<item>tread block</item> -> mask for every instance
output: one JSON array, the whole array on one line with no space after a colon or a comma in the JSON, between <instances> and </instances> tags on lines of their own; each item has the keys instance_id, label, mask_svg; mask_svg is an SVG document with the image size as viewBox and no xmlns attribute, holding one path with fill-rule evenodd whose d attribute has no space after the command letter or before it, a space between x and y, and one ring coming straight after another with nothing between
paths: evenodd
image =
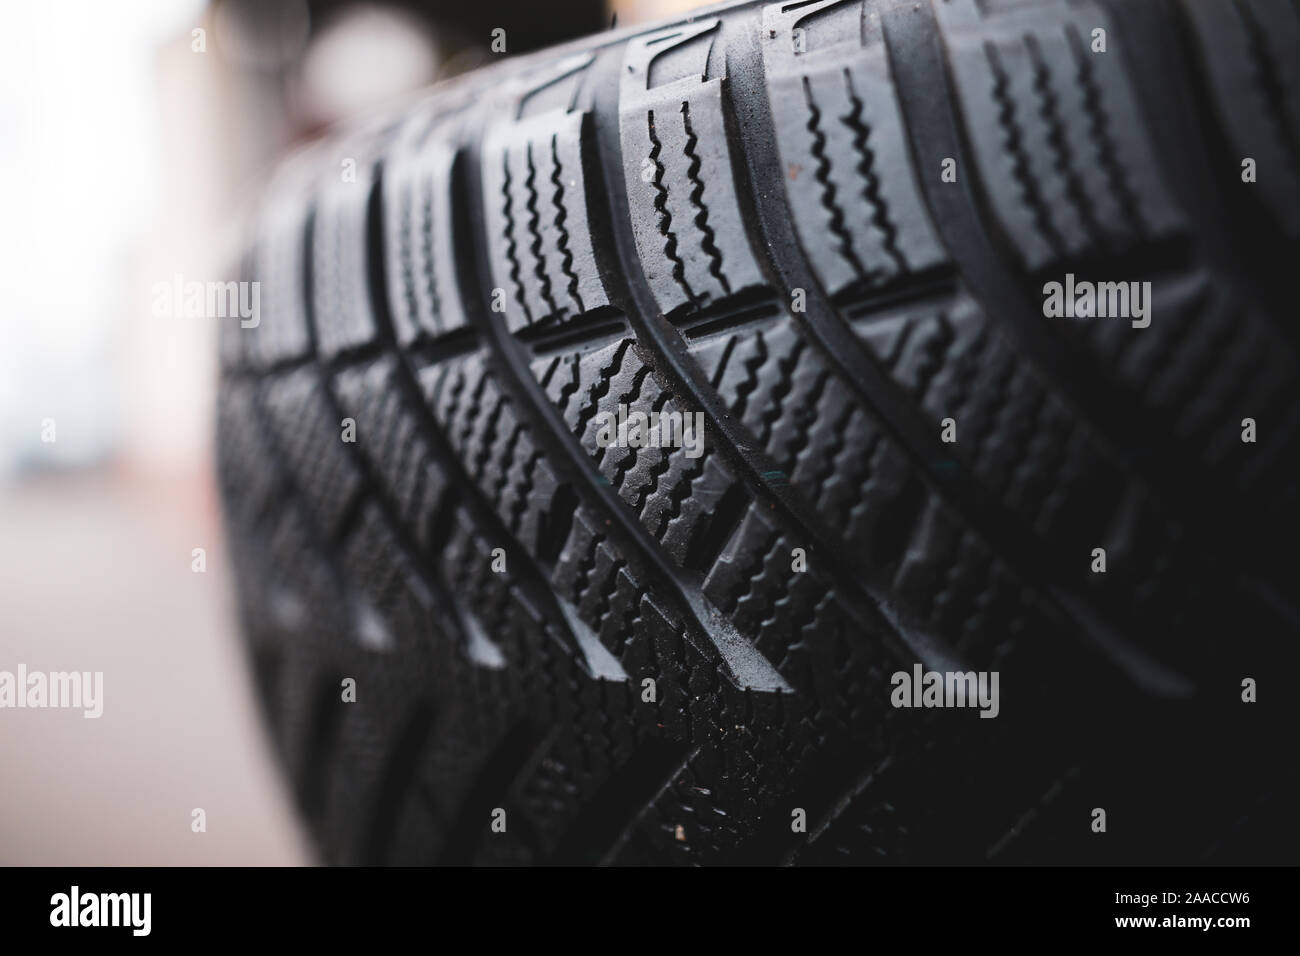
<instances>
[{"instance_id":1,"label":"tread block","mask_svg":"<svg viewBox=\"0 0 1300 956\"><path fill-rule=\"evenodd\" d=\"M1200 450L1205 465L1219 469L1230 483L1253 495L1281 493L1289 477L1274 470L1272 487L1252 485L1253 471L1235 468L1233 452L1239 448L1242 418L1267 416L1281 423L1300 400L1300 391L1292 373L1293 357L1288 346L1267 322L1255 321L1252 304L1233 301L1203 275L1153 285L1152 315L1161 316L1139 335L1126 335L1121 323L1092 322L1081 330L1094 349L1112 356L1115 375L1143 399L1150 411L1169 422L1175 434ZM1260 439L1261 453L1289 438L1284 428Z\"/></svg>"},{"instance_id":2,"label":"tread block","mask_svg":"<svg viewBox=\"0 0 1300 956\"><path fill-rule=\"evenodd\" d=\"M307 238L308 207L298 196L291 196L269 205L259 219L249 258L248 280L259 283L259 322L256 327L242 328L237 325L229 334L243 343L248 361L255 366L265 366L300 358L310 354L311 343L306 306L302 293L306 266L304 249Z\"/></svg>"},{"instance_id":3,"label":"tread block","mask_svg":"<svg viewBox=\"0 0 1300 956\"><path fill-rule=\"evenodd\" d=\"M314 368L302 368L276 378L264 384L264 404L280 451L306 506L327 540L336 535L355 498L363 493L363 480L342 441L342 422L333 421L324 398L325 385Z\"/></svg>"},{"instance_id":4,"label":"tread block","mask_svg":"<svg viewBox=\"0 0 1300 956\"><path fill-rule=\"evenodd\" d=\"M1122 33L1096 3L981 4L974 0L956 0L934 5L966 133L973 146L979 177L1004 236L1030 273L1087 255L1115 254L1138 243L1169 237L1185 229L1185 219L1168 192L1121 57L1110 45L1121 41ZM1106 53L1092 53L1089 40L1095 27L1107 30L1108 46Z\"/></svg>"},{"instance_id":5,"label":"tread block","mask_svg":"<svg viewBox=\"0 0 1300 956\"><path fill-rule=\"evenodd\" d=\"M455 265L456 242L452 225L452 169L457 153L442 140L426 133L427 139L395 147L393 156L385 163L383 176L386 279L397 340L404 346L428 340L467 325Z\"/></svg>"},{"instance_id":6,"label":"tread block","mask_svg":"<svg viewBox=\"0 0 1300 956\"><path fill-rule=\"evenodd\" d=\"M493 282L507 292L506 322L512 331L547 322L560 323L609 304L609 298L595 258L586 200L590 148L586 112L555 110L522 121L499 121L487 135L482 151L484 203L487 216Z\"/></svg>"},{"instance_id":7,"label":"tread block","mask_svg":"<svg viewBox=\"0 0 1300 956\"><path fill-rule=\"evenodd\" d=\"M219 391L217 404L216 433L218 452L218 476L228 514L244 522L254 522L266 515L286 489L276 469L267 466L267 459L270 453L254 408L253 386L227 382Z\"/></svg>"},{"instance_id":8,"label":"tread block","mask_svg":"<svg viewBox=\"0 0 1300 956\"><path fill-rule=\"evenodd\" d=\"M822 0L816 3L776 3L764 7L762 40L764 64L791 215L809 260L827 293L834 296L853 286L868 290L907 274L931 269L947 263L920 194L879 29L864 47L861 24L864 13L862 0ZM839 29L814 30L816 17L835 14Z\"/></svg>"},{"instance_id":9,"label":"tread block","mask_svg":"<svg viewBox=\"0 0 1300 956\"><path fill-rule=\"evenodd\" d=\"M699 308L761 285L762 276L742 222L723 113L721 77L706 78L708 45L698 72L652 86L655 59L700 36L711 41L719 21L710 19L630 39L626 49L620 91L620 137L634 236L645 277L658 304L666 315L684 307Z\"/></svg>"},{"instance_id":10,"label":"tread block","mask_svg":"<svg viewBox=\"0 0 1300 956\"><path fill-rule=\"evenodd\" d=\"M973 301L961 295L953 299L921 303L886 318L860 325L857 331L880 363L935 424L950 416L959 424L959 441L951 447L952 456L966 465L1013 511L1046 538L1075 541L1077 547L1115 514L1128 481L1112 458L1048 385L1025 363Z\"/></svg>"},{"instance_id":11,"label":"tread block","mask_svg":"<svg viewBox=\"0 0 1300 956\"><path fill-rule=\"evenodd\" d=\"M1236 159L1253 157L1257 164L1257 188L1265 194L1268 211L1277 218L1292 240L1300 239L1300 57L1300 11L1292 4L1270 0L1243 0L1237 4L1218 0L1183 0L1182 4L1199 46L1219 122L1225 128Z\"/></svg>"},{"instance_id":12,"label":"tread block","mask_svg":"<svg viewBox=\"0 0 1300 956\"><path fill-rule=\"evenodd\" d=\"M373 167L358 164L357 181L332 183L323 187L317 198L312 216L310 278L311 298L310 307L320 351L327 358L374 343L378 330L373 313L369 272L369 210L372 191L375 187Z\"/></svg>"},{"instance_id":13,"label":"tread block","mask_svg":"<svg viewBox=\"0 0 1300 956\"><path fill-rule=\"evenodd\" d=\"M363 506L356 532L349 536L341 553L340 561L347 581L356 582L351 593L350 614L354 639L362 646L373 651L410 653L432 628L429 613L433 606L433 599L407 558L379 508L371 501Z\"/></svg>"},{"instance_id":14,"label":"tread block","mask_svg":"<svg viewBox=\"0 0 1300 956\"><path fill-rule=\"evenodd\" d=\"M749 498L733 475L710 452L707 424L700 433L691 412L674 393L663 387L637 355L631 337L593 350L533 362L533 370L602 474L678 566L688 566L702 537L731 533L728 527L715 525L715 507L734 494ZM628 416L644 415L646 423L659 420L661 438L667 429L680 436L677 423L690 424L694 438L690 446L670 444L666 446L600 445L619 419L600 414L602 408L616 416L620 406ZM726 541L718 540L714 554Z\"/></svg>"},{"instance_id":15,"label":"tread block","mask_svg":"<svg viewBox=\"0 0 1300 956\"><path fill-rule=\"evenodd\" d=\"M396 380L395 358L385 357L366 367L348 369L338 375L336 383L343 412L356 419L358 445L387 487L400 515L420 547L434 552L442 544L431 539L433 519L448 493L449 480L444 468L437 463L432 449L421 433L414 412L407 408Z\"/></svg>"}]
</instances>

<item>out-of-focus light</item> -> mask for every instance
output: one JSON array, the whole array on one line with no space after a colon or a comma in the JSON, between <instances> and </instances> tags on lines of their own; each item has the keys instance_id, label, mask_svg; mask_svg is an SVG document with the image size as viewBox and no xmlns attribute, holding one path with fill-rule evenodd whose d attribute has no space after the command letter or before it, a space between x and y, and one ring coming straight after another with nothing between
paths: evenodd
<instances>
[{"instance_id":1,"label":"out-of-focus light","mask_svg":"<svg viewBox=\"0 0 1300 956\"><path fill-rule=\"evenodd\" d=\"M372 6L350 8L326 25L307 51L302 71L301 106L314 123L324 125L358 115L366 109L433 82L439 62L432 42L420 21L402 11Z\"/></svg>"}]
</instances>

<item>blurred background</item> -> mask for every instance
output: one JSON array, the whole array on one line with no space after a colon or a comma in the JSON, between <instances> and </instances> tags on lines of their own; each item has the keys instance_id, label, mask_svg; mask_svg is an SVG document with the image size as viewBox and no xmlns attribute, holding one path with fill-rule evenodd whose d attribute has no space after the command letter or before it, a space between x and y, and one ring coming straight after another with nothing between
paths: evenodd
<instances>
[{"instance_id":1,"label":"blurred background","mask_svg":"<svg viewBox=\"0 0 1300 956\"><path fill-rule=\"evenodd\" d=\"M0 671L103 671L104 716L86 720L79 710L0 710L0 865L296 864L314 861L262 734L240 643L213 479L212 415L217 331L221 320L155 316L151 307L155 283L221 279L240 238L240 224L280 155L340 120L489 61L492 29L505 27L511 56L618 25L641 22L702 5L692 0L500 0L361 3L324 0L46 0L8 8L0 42L0 472ZM206 833L191 830L193 809L206 812ZM204 549L204 572L193 571L197 548Z\"/></svg>"}]
</instances>

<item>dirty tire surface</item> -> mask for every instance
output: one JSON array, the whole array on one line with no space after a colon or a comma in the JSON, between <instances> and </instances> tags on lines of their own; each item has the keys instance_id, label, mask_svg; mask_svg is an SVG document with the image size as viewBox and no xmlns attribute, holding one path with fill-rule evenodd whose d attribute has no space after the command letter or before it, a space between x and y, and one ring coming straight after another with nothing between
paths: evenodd
<instances>
[{"instance_id":1,"label":"dirty tire surface","mask_svg":"<svg viewBox=\"0 0 1300 956\"><path fill-rule=\"evenodd\" d=\"M260 282L260 323L224 326L217 421L220 477L250 655L274 741L326 862L420 864L1295 863L1296 769L1278 729L1297 726L1284 679L1297 665L1297 317L1292 283L1300 238L1300 14L1288 2L814 1L717 6L680 22L618 31L481 70L295 154L269 184L242 260L242 278ZM893 674L923 670L998 672L999 710L892 706ZM1150 282L1149 321L1045 316L1044 283ZM702 442L665 448L604 441L618 408L703 421ZM1245 679L1258 681L1258 702L1242 703Z\"/></svg>"}]
</instances>

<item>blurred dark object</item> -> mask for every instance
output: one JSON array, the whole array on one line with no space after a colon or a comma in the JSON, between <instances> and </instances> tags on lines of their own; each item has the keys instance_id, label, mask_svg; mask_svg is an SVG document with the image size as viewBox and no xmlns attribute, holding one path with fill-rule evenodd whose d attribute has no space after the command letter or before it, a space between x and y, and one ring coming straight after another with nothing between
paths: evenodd
<instances>
[{"instance_id":1,"label":"blurred dark object","mask_svg":"<svg viewBox=\"0 0 1300 956\"><path fill-rule=\"evenodd\" d=\"M509 40L507 52L511 54L527 52L602 30L609 24L604 0L562 0L558 3L539 0L482 0L473 3L410 0L398 5L426 18L431 25L450 27L483 44L487 43L493 29L500 27L508 31ZM344 0L320 0L309 4L313 14L348 5Z\"/></svg>"},{"instance_id":2,"label":"blurred dark object","mask_svg":"<svg viewBox=\"0 0 1300 956\"><path fill-rule=\"evenodd\" d=\"M251 33L267 42L297 28L304 12L313 35L334 18L358 7L365 6L403 12L423 23L431 32L456 34L469 44L488 47L493 29L504 28L508 35L507 54L528 52L604 29L608 24L605 0L564 0L558 3L548 3L537 0L479 0L473 3L447 2L443 0L393 0L383 3L363 4L353 0L219 0L213 6L234 12L236 18L254 27Z\"/></svg>"},{"instance_id":3,"label":"blurred dark object","mask_svg":"<svg viewBox=\"0 0 1300 956\"><path fill-rule=\"evenodd\" d=\"M257 140L272 147L262 158L274 158L285 146L411 91L507 56L531 51L604 29L608 24L604 0L569 0L555 4L524 0L486 0L474 3L399 1L377 3L354 0L215 0L209 9L216 45L232 72L231 83L244 91L243 99L261 133ZM505 51L491 49L498 30L504 30Z\"/></svg>"}]
</instances>

